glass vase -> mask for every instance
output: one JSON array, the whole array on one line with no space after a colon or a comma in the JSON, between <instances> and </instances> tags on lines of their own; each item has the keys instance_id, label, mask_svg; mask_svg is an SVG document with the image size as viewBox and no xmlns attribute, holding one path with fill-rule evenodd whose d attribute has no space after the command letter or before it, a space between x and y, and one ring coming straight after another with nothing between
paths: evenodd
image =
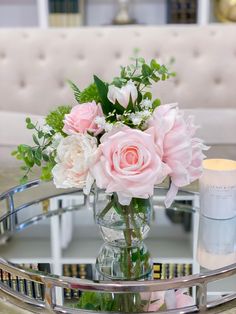
<instances>
[{"instance_id":1,"label":"glass vase","mask_svg":"<svg viewBox=\"0 0 236 314\"><path fill-rule=\"evenodd\" d=\"M105 243L100 250L96 263L97 270L105 277L114 280L135 280L147 277L150 273L152 269L151 261L149 252L143 241L147 236L150 229L150 224L152 213L152 205L150 199L146 199L132 198L130 205L120 205L117 194L108 195L106 205L99 209L96 214L96 221L99 226Z\"/></svg>"}]
</instances>

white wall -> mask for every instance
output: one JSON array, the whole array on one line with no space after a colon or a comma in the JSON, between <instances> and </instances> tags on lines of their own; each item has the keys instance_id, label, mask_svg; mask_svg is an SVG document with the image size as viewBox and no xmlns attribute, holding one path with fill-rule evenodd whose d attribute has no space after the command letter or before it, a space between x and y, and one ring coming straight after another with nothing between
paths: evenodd
<instances>
[{"instance_id":1,"label":"white wall","mask_svg":"<svg viewBox=\"0 0 236 314\"><path fill-rule=\"evenodd\" d=\"M37 26L38 24L38 18L36 2L35 0L0 0L0 27L5 27L30 26Z\"/></svg>"}]
</instances>

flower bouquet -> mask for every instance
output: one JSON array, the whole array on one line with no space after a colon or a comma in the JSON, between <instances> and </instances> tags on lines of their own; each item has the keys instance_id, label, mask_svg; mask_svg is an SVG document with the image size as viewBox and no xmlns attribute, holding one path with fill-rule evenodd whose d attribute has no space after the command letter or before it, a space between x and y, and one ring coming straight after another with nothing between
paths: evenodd
<instances>
[{"instance_id":1,"label":"flower bouquet","mask_svg":"<svg viewBox=\"0 0 236 314\"><path fill-rule=\"evenodd\" d=\"M119 280L134 280L148 277L152 269L150 255L147 248L143 242L150 228L152 205L151 198L154 192L154 186L163 182L164 178L170 177L170 188L166 196L165 203L166 207L170 206L179 188L189 184L200 176L202 172L203 149L206 149L201 140L194 136L196 129L191 116L185 119L177 104L162 105L159 99L154 99L149 88L154 84L169 78L175 74L169 72L168 68L154 60L148 63L142 58L135 58L133 64L121 68L120 76L114 78L112 82L108 83L95 76L93 83L83 90L79 89L73 82L69 81L71 87L78 104L72 108L68 106L62 106L48 114L45 119L45 124L41 126L32 122L30 118L26 119L27 128L35 131L33 135L34 146L20 145L13 154L24 162L22 182L28 180L28 176L34 166L42 167L41 179L45 180L53 179L57 188L83 188L85 194L89 194L92 188L99 199L99 191L95 187L105 190L107 196L103 208L98 208L96 217L105 242L98 255L96 264L98 272L107 278ZM79 306L85 309L95 305L99 298L99 309L126 312L140 311L148 302L145 296L135 294L125 295L112 295L103 294L99 296L95 293L84 293Z\"/></svg>"}]
</instances>

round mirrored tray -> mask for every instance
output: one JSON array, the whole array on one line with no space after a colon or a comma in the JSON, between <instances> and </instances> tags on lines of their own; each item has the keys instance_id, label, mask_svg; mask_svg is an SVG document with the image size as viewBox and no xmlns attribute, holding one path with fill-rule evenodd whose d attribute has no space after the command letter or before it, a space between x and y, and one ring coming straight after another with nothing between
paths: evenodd
<instances>
[{"instance_id":1,"label":"round mirrored tray","mask_svg":"<svg viewBox=\"0 0 236 314\"><path fill-rule=\"evenodd\" d=\"M162 205L167 191L160 187L156 188L152 200L154 208L150 235L145 241L151 253L153 264L153 270L148 279L136 281L111 281L103 277L96 271L95 264L96 257L103 242L98 231L98 227L94 222L94 206L102 206L106 198L104 191L99 191L95 201L94 193L86 197L81 190L57 190L52 183L45 183L38 181L31 182L11 189L4 193L0 197L0 298L5 301L34 313L98 313L93 309L85 311L78 308L79 300L85 291L115 294L146 293L150 294L159 291L185 289L193 297L194 305L182 308L166 310L158 313L187 313L204 312L217 313L221 310L234 308L236 297L236 263L213 271L201 268L196 258L199 223L198 205L199 201L198 193L184 191L180 191L171 207L167 209ZM147 308L143 313L157 313Z\"/></svg>"}]
</instances>

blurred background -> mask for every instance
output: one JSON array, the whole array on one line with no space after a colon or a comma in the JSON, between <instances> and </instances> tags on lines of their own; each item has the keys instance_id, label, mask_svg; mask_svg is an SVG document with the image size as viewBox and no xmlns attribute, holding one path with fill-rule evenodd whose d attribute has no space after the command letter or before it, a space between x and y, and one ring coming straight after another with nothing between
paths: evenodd
<instances>
[{"instance_id":1,"label":"blurred background","mask_svg":"<svg viewBox=\"0 0 236 314\"><path fill-rule=\"evenodd\" d=\"M0 0L0 27L29 27L33 26L38 27L56 27L93 26L116 24L123 24L164 25L168 23L187 24L191 23L204 24L217 22L236 21L236 2L231 0Z\"/></svg>"}]
</instances>

